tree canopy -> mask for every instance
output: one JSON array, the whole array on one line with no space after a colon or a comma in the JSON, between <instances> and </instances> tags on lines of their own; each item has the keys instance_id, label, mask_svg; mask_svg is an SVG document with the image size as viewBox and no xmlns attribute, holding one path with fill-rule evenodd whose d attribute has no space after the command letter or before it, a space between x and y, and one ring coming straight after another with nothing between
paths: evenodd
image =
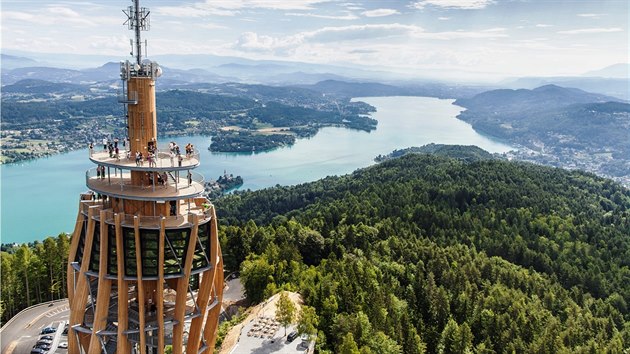
<instances>
[{"instance_id":1,"label":"tree canopy","mask_svg":"<svg viewBox=\"0 0 630 354\"><path fill-rule=\"evenodd\" d=\"M493 353L512 352L564 353L601 352L619 353L630 344L629 304L630 296L630 191L613 182L584 172L563 170L522 163L491 160L468 162L442 157L412 154L342 176L296 186L237 193L217 201L221 230L221 239L226 267L238 268L242 261L241 273L245 280L258 273L254 288L244 283L247 294L254 298L272 283L274 288L297 287L319 318L317 348L322 352L400 352L404 353L475 352ZM254 261L262 265L252 272Z\"/></svg>"}]
</instances>

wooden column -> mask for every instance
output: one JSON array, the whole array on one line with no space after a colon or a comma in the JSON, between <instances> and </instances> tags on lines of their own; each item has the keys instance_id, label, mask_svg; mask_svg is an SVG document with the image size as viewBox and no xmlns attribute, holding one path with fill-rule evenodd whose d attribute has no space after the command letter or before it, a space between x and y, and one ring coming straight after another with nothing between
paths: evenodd
<instances>
[{"instance_id":1,"label":"wooden column","mask_svg":"<svg viewBox=\"0 0 630 354\"><path fill-rule=\"evenodd\" d=\"M98 272L99 276L98 281L98 287L96 309L94 316L93 330L88 351L88 354L99 354L102 350L101 344L97 334L100 331L105 329L107 325L107 321L112 280L106 279L108 256L108 228L105 222L106 216L106 212L102 210L100 212L100 243L99 268Z\"/></svg>"},{"instance_id":2,"label":"wooden column","mask_svg":"<svg viewBox=\"0 0 630 354\"><path fill-rule=\"evenodd\" d=\"M216 269L213 256L208 254L208 258L211 268L204 272L197 295L197 304L201 311L201 315L193 319L190 327L186 353L197 353L199 349L201 341L200 341L203 323L206 317L208 302L209 302ZM211 253L216 253L211 250L215 249L213 235L208 235L211 244L208 250Z\"/></svg>"},{"instance_id":3,"label":"wooden column","mask_svg":"<svg viewBox=\"0 0 630 354\"><path fill-rule=\"evenodd\" d=\"M79 210L76 221L75 226L71 239L71 243L69 249L67 272L67 283L66 281L67 288L67 292L69 301L69 305L71 308L74 295L76 285L74 281L74 268L72 265L76 257L76 254L78 250L79 241L85 218L82 212L82 204L80 200L79 206Z\"/></svg>"},{"instance_id":4,"label":"wooden column","mask_svg":"<svg viewBox=\"0 0 630 354\"><path fill-rule=\"evenodd\" d=\"M92 205L88 211L88 222L85 239L84 249L80 269L75 287L73 301L70 310L69 327L82 324L85 313L85 307L87 303L88 289L87 279L85 273L88 269L90 261L95 225L93 218L97 207ZM69 333L68 340L68 352L72 354L80 353L80 344L72 333Z\"/></svg>"},{"instance_id":5,"label":"wooden column","mask_svg":"<svg viewBox=\"0 0 630 354\"><path fill-rule=\"evenodd\" d=\"M193 214L191 216L193 225L189 239L184 268L184 275L177 280L176 299L175 306L175 318L178 322L173 329L173 354L182 354L183 346L183 334L184 322L188 284L190 276L193 257L197 240L198 225L197 216Z\"/></svg>"},{"instance_id":6,"label":"wooden column","mask_svg":"<svg viewBox=\"0 0 630 354\"><path fill-rule=\"evenodd\" d=\"M161 219L159 238L158 267L157 296L156 301L157 305L158 335L158 354L164 354L165 341L164 338L166 334L164 326L164 272L165 250L165 228L166 220L163 216Z\"/></svg>"},{"instance_id":7,"label":"wooden column","mask_svg":"<svg viewBox=\"0 0 630 354\"><path fill-rule=\"evenodd\" d=\"M131 351L130 344L127 337L124 333L128 328L128 281L124 280L125 274L125 270L124 257L125 253L124 248L124 242L121 221L121 214L115 214L116 246L117 262L118 272L117 270L118 293L118 325L117 348L117 353L130 353Z\"/></svg>"},{"instance_id":8,"label":"wooden column","mask_svg":"<svg viewBox=\"0 0 630 354\"><path fill-rule=\"evenodd\" d=\"M212 295L216 297L218 302L208 313L208 319L206 322L204 330L204 338L209 348L209 353L213 352L215 344L218 325L218 319L220 314L223 295L224 279L222 255L218 237L218 226L214 206L212 206L211 217L211 239L212 245L211 258L214 263L213 291Z\"/></svg>"},{"instance_id":9,"label":"wooden column","mask_svg":"<svg viewBox=\"0 0 630 354\"><path fill-rule=\"evenodd\" d=\"M135 255L136 259L137 286L136 290L139 316L139 324L140 330L139 334L140 342L140 354L145 354L146 350L145 313L145 296L142 278L142 262L141 253L142 249L141 244L139 230L139 220L138 216L134 216L134 224L135 246L136 251Z\"/></svg>"}]
</instances>

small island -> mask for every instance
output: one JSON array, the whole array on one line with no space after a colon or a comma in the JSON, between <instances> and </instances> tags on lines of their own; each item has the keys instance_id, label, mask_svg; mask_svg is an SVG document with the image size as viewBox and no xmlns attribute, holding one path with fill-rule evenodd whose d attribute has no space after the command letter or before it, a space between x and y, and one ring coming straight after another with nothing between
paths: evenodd
<instances>
[{"instance_id":1,"label":"small island","mask_svg":"<svg viewBox=\"0 0 630 354\"><path fill-rule=\"evenodd\" d=\"M246 116L242 116L240 121L236 120L230 121L233 125L221 127L213 138L208 150L215 152L256 152L267 151L275 148L293 145L298 138L305 138L314 136L322 127L341 127L369 132L376 129L378 123L375 119L368 117L369 113L374 112L374 108L362 102L348 102L343 105L338 105L338 109L331 111L319 110L314 108L289 106L275 102L268 102L260 107L249 110Z\"/></svg>"},{"instance_id":2,"label":"small island","mask_svg":"<svg viewBox=\"0 0 630 354\"><path fill-rule=\"evenodd\" d=\"M224 175L218 177L217 181L211 180L205 183L205 194L207 198L212 199L216 199L227 193L233 189L240 187L243 183L243 178L239 176L234 177L233 174L228 174L227 171L224 171Z\"/></svg>"},{"instance_id":3,"label":"small island","mask_svg":"<svg viewBox=\"0 0 630 354\"><path fill-rule=\"evenodd\" d=\"M218 152L252 152L268 150L280 147L293 145L297 138L292 134L288 132L284 133L273 133L269 134L247 131L222 131L218 134L213 136L211 145L208 150Z\"/></svg>"}]
</instances>

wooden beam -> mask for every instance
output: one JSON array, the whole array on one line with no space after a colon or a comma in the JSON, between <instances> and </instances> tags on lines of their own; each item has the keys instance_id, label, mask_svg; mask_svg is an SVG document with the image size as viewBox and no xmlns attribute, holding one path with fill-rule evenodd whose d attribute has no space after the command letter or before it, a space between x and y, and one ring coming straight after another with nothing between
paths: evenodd
<instances>
[{"instance_id":1,"label":"wooden beam","mask_svg":"<svg viewBox=\"0 0 630 354\"><path fill-rule=\"evenodd\" d=\"M77 252L80 239L81 232L83 228L85 217L82 212L82 203L80 200L79 207L79 211L77 217L74 230L72 235L69 249L66 282L69 305L71 308L74 295L76 285L74 281L74 268L72 265L76 257Z\"/></svg>"},{"instance_id":2,"label":"wooden beam","mask_svg":"<svg viewBox=\"0 0 630 354\"><path fill-rule=\"evenodd\" d=\"M100 210L100 235L99 254L98 287L96 309L94 316L94 320L91 339L88 351L88 354L97 354L101 353L102 349L100 341L96 333L106 328L108 315L111 287L111 280L106 279L108 258L108 228L106 222L106 211Z\"/></svg>"},{"instance_id":3,"label":"wooden beam","mask_svg":"<svg viewBox=\"0 0 630 354\"><path fill-rule=\"evenodd\" d=\"M88 223L86 231L84 247L80 270L77 276L77 280L74 292L73 302L70 308L69 328L75 325L82 325L85 313L85 307L87 303L88 289L87 279L85 273L88 269L90 261L94 233L95 223L93 217L97 207L92 205L88 210ZM69 353L79 353L80 343L76 340L76 336L71 333L68 337L68 349Z\"/></svg>"},{"instance_id":4,"label":"wooden beam","mask_svg":"<svg viewBox=\"0 0 630 354\"><path fill-rule=\"evenodd\" d=\"M118 325L117 348L117 353L130 353L131 351L129 340L124 332L128 329L128 281L124 280L125 275L124 250L124 242L121 221L121 214L116 213L115 217L116 243L117 266L118 298Z\"/></svg>"},{"instance_id":5,"label":"wooden beam","mask_svg":"<svg viewBox=\"0 0 630 354\"><path fill-rule=\"evenodd\" d=\"M137 283L136 285L137 289L136 293L137 297L139 317L140 339L140 354L145 354L146 350L145 315L145 302L144 304L145 296L142 278L142 259L141 254L142 250L139 231L139 217L134 215L134 227L135 245L135 249Z\"/></svg>"},{"instance_id":6,"label":"wooden beam","mask_svg":"<svg viewBox=\"0 0 630 354\"><path fill-rule=\"evenodd\" d=\"M165 335L164 318L164 272L165 250L165 228L166 220L163 216L161 219L159 238L158 267L157 295L156 300L157 304L158 334L158 348L157 350L158 354L164 354L165 341L164 339Z\"/></svg>"},{"instance_id":7,"label":"wooden beam","mask_svg":"<svg viewBox=\"0 0 630 354\"><path fill-rule=\"evenodd\" d=\"M201 316L194 318L191 323L186 352L189 353L197 353L200 347L203 323L206 316L208 303L210 299L210 295L212 288L216 267L213 263L214 258L210 254L208 258L212 268L209 269L203 273L202 280L197 295L197 304L201 311ZM207 250L212 254L214 248L212 235L208 235L210 242L210 246Z\"/></svg>"},{"instance_id":8,"label":"wooden beam","mask_svg":"<svg viewBox=\"0 0 630 354\"><path fill-rule=\"evenodd\" d=\"M212 206L211 215L211 243L212 247L211 254L211 261L214 263L213 292L212 296L217 297L218 304L209 311L204 330L204 338L209 349L208 353L212 353L214 350L218 325L218 320L220 313L223 296L224 282L224 277L222 256L221 249L218 237L218 225L214 206Z\"/></svg>"},{"instance_id":9,"label":"wooden beam","mask_svg":"<svg viewBox=\"0 0 630 354\"><path fill-rule=\"evenodd\" d=\"M198 224L196 215L193 214L188 217L191 217L193 225L189 239L184 268L184 274L182 278L178 278L177 283L175 309L175 318L178 322L173 329L173 354L182 354L183 346L183 335L184 321L186 306L186 301L189 279L191 271L192 261L194 257L195 246L197 241Z\"/></svg>"}]
</instances>

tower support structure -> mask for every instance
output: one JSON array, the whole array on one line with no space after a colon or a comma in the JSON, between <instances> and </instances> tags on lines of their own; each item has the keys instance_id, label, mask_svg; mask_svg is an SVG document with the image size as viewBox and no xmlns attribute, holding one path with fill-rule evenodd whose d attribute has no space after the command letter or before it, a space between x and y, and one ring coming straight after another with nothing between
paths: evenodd
<instances>
[{"instance_id":1,"label":"tower support structure","mask_svg":"<svg viewBox=\"0 0 630 354\"><path fill-rule=\"evenodd\" d=\"M123 93L118 101L125 105L128 135L92 149L88 158L97 166L85 172L85 180L88 191L80 195L79 209L70 247L67 270L70 311L68 341L70 354L90 353L164 353L167 346L172 346L172 353L213 353L223 294L223 265L218 236L218 227L214 205L205 197L204 178L193 170L200 165L199 151L192 148L185 153L175 146L159 146L155 97L155 81L161 74L160 66L136 53L135 60L120 62ZM139 7L138 0L126 12L129 25L136 35L136 52L141 50L140 31L148 28L148 10Z\"/></svg>"}]
</instances>

